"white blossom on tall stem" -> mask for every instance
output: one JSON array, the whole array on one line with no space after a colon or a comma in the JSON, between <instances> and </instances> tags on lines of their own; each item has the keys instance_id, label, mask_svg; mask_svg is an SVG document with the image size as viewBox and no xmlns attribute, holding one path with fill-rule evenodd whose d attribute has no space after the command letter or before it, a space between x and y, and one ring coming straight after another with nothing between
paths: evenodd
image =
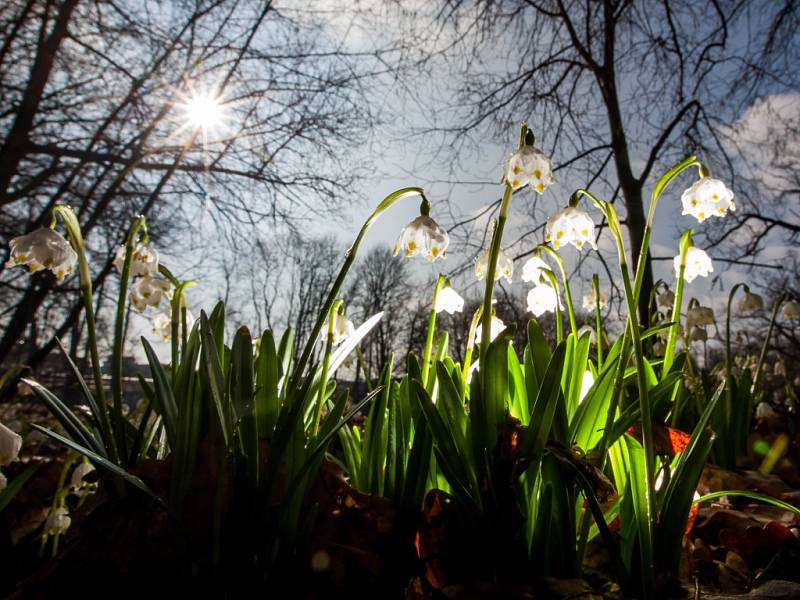
<instances>
[{"instance_id":1,"label":"white blossom on tall stem","mask_svg":"<svg viewBox=\"0 0 800 600\"><path fill-rule=\"evenodd\" d=\"M663 292L657 295L656 300L658 306L665 308L672 308L674 304L675 298L675 294L668 289Z\"/></svg>"},{"instance_id":2,"label":"white blossom on tall stem","mask_svg":"<svg viewBox=\"0 0 800 600\"><path fill-rule=\"evenodd\" d=\"M436 299L435 310L438 313L444 311L451 315L457 312L462 312L464 305L464 300L453 288L448 285L438 291Z\"/></svg>"},{"instance_id":3,"label":"white blossom on tall stem","mask_svg":"<svg viewBox=\"0 0 800 600\"><path fill-rule=\"evenodd\" d=\"M699 341L706 342L708 338L708 335L705 327L698 326L694 326L690 328L689 337L689 341L694 342Z\"/></svg>"},{"instance_id":4,"label":"white blossom on tall stem","mask_svg":"<svg viewBox=\"0 0 800 600\"><path fill-rule=\"evenodd\" d=\"M152 320L152 329L153 333L158 334L165 342L171 340L172 330L172 315L171 308L162 310L155 314ZM186 314L186 323L187 331L192 329L195 320L191 312L187 309Z\"/></svg>"},{"instance_id":5,"label":"white blossom on tall stem","mask_svg":"<svg viewBox=\"0 0 800 600\"><path fill-rule=\"evenodd\" d=\"M49 513L44 526L44 534L45 536L65 533L71 524L71 520L67 508L62 506L51 510Z\"/></svg>"},{"instance_id":6,"label":"white blossom on tall stem","mask_svg":"<svg viewBox=\"0 0 800 600\"><path fill-rule=\"evenodd\" d=\"M332 345L337 346L353 334L355 330L353 323L337 310L333 315L333 326L330 337ZM329 320L326 320L321 332L322 341L327 341L329 329Z\"/></svg>"},{"instance_id":7,"label":"white blossom on tall stem","mask_svg":"<svg viewBox=\"0 0 800 600\"><path fill-rule=\"evenodd\" d=\"M428 215L420 215L403 228L393 250L395 256L402 250L407 257L412 257L421 253L428 261L432 262L439 258L443 258L449 243L449 237L446 231L442 228Z\"/></svg>"},{"instance_id":8,"label":"white blossom on tall stem","mask_svg":"<svg viewBox=\"0 0 800 600\"><path fill-rule=\"evenodd\" d=\"M524 145L515 152L506 162L504 179L515 190L530 184L533 189L541 195L546 188L554 183L551 160L540 150L534 146Z\"/></svg>"},{"instance_id":9,"label":"white blossom on tall stem","mask_svg":"<svg viewBox=\"0 0 800 600\"><path fill-rule=\"evenodd\" d=\"M713 272L713 265L711 260L705 251L696 247L692 246L687 249L686 256L686 265L684 275L685 281L691 282L698 276L707 277L710 272ZM674 266L676 277L680 275L680 254L674 257Z\"/></svg>"},{"instance_id":10,"label":"white blossom on tall stem","mask_svg":"<svg viewBox=\"0 0 800 600\"><path fill-rule=\"evenodd\" d=\"M715 321L713 310L709 307L698 305L688 309L686 321L686 328L697 327L703 327L709 325L713 325Z\"/></svg>"},{"instance_id":11,"label":"white blossom on tall stem","mask_svg":"<svg viewBox=\"0 0 800 600\"><path fill-rule=\"evenodd\" d=\"M588 334L589 336L590 345L596 345L596 336L594 328L589 325L584 325L577 330L577 336L580 340L584 335Z\"/></svg>"},{"instance_id":12,"label":"white blossom on tall stem","mask_svg":"<svg viewBox=\"0 0 800 600\"><path fill-rule=\"evenodd\" d=\"M163 278L150 275L146 275L138 279L131 287L129 294L130 301L139 312L143 312L147 306L158 307L164 300L169 298L171 291L171 285L169 281Z\"/></svg>"},{"instance_id":13,"label":"white blossom on tall stem","mask_svg":"<svg viewBox=\"0 0 800 600\"><path fill-rule=\"evenodd\" d=\"M494 279L497 281L503 276L509 284L512 283L514 268L513 260L500 248L498 255ZM478 280L484 280L488 271L489 253L489 249L481 252L475 260L475 273Z\"/></svg>"},{"instance_id":14,"label":"white blossom on tall stem","mask_svg":"<svg viewBox=\"0 0 800 600\"><path fill-rule=\"evenodd\" d=\"M5 266L27 265L31 273L46 269L51 270L58 280L62 280L72 272L77 259L77 254L65 238L54 230L47 227L42 227L28 234L13 238L9 241L9 251L10 257Z\"/></svg>"},{"instance_id":15,"label":"white blossom on tall stem","mask_svg":"<svg viewBox=\"0 0 800 600\"><path fill-rule=\"evenodd\" d=\"M131 275L138 277L158 273L159 256L157 251L153 246L139 242L136 245L131 260L130 271ZM113 263L117 270L121 273L123 268L126 252L126 246L123 245L118 247Z\"/></svg>"},{"instance_id":16,"label":"white blossom on tall stem","mask_svg":"<svg viewBox=\"0 0 800 600\"><path fill-rule=\"evenodd\" d=\"M591 288L589 292L583 296L583 308L590 311L594 310L598 302L598 298L594 288ZM607 295L601 290L599 292L599 305L601 309L606 307L608 303Z\"/></svg>"},{"instance_id":17,"label":"white blossom on tall stem","mask_svg":"<svg viewBox=\"0 0 800 600\"><path fill-rule=\"evenodd\" d=\"M750 315L764 311L764 300L760 295L746 291L737 305L737 312L742 315Z\"/></svg>"},{"instance_id":18,"label":"white blossom on tall stem","mask_svg":"<svg viewBox=\"0 0 800 600\"><path fill-rule=\"evenodd\" d=\"M555 250L570 243L581 251L583 247L588 242L596 251L597 247L594 237L595 225L590 216L583 210L569 206L551 215L547 221L545 231L545 241L551 243Z\"/></svg>"},{"instance_id":19,"label":"white blossom on tall stem","mask_svg":"<svg viewBox=\"0 0 800 600\"><path fill-rule=\"evenodd\" d=\"M711 216L724 217L728 210L735 211L735 205L733 201L734 194L722 181L705 175L683 192L681 199L683 208L682 215L693 215L701 223Z\"/></svg>"},{"instance_id":20,"label":"white blossom on tall stem","mask_svg":"<svg viewBox=\"0 0 800 600\"><path fill-rule=\"evenodd\" d=\"M792 300L785 303L782 309L782 315L784 318L793 320L800 319L800 303L796 301Z\"/></svg>"},{"instance_id":21,"label":"white blossom on tall stem","mask_svg":"<svg viewBox=\"0 0 800 600\"><path fill-rule=\"evenodd\" d=\"M555 289L549 285L544 283L536 286L529 291L527 295L527 309L537 317L547 312L554 312L556 308L563 309L558 298L558 295Z\"/></svg>"},{"instance_id":22,"label":"white blossom on tall stem","mask_svg":"<svg viewBox=\"0 0 800 600\"><path fill-rule=\"evenodd\" d=\"M503 321L492 314L490 330L490 341L494 341L496 338L506 327ZM482 325L478 325L475 331L475 345L479 345L482 340Z\"/></svg>"},{"instance_id":23,"label":"white blossom on tall stem","mask_svg":"<svg viewBox=\"0 0 800 600\"><path fill-rule=\"evenodd\" d=\"M523 282L530 282L539 283L546 282L545 275L542 269L550 270L550 266L542 259L538 256L533 256L525 262L522 268L522 273L521 278Z\"/></svg>"},{"instance_id":24,"label":"white blossom on tall stem","mask_svg":"<svg viewBox=\"0 0 800 600\"><path fill-rule=\"evenodd\" d=\"M5 466L14 461L17 457L21 448L22 442L22 437L18 434L7 427L0 422L0 466Z\"/></svg>"},{"instance_id":25,"label":"white blossom on tall stem","mask_svg":"<svg viewBox=\"0 0 800 600\"><path fill-rule=\"evenodd\" d=\"M95 471L95 467L90 463L86 461L81 461L75 468L72 473L70 481L70 488L76 491L90 486L92 484L84 479L86 476Z\"/></svg>"}]
</instances>

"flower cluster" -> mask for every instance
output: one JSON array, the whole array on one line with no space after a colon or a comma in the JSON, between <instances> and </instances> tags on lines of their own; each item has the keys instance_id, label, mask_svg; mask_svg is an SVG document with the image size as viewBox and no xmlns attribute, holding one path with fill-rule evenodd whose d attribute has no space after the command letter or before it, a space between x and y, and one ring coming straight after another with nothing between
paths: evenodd
<instances>
[{"instance_id":1,"label":"flower cluster","mask_svg":"<svg viewBox=\"0 0 800 600\"><path fill-rule=\"evenodd\" d=\"M413 220L402 229L393 251L395 256L402 250L407 257L412 257L421 253L428 261L432 262L439 258L444 258L446 250L449 244L449 237L446 231L437 224L430 216L423 214Z\"/></svg>"},{"instance_id":2,"label":"flower cluster","mask_svg":"<svg viewBox=\"0 0 800 600\"><path fill-rule=\"evenodd\" d=\"M588 242L596 251L595 232L595 225L588 213L577 208L569 206L553 214L547 219L545 230L545 241L551 243L556 249L568 244L574 245L578 250L582 250L583 246Z\"/></svg>"},{"instance_id":3,"label":"flower cluster","mask_svg":"<svg viewBox=\"0 0 800 600\"><path fill-rule=\"evenodd\" d=\"M506 183L516 190L530 184L540 195L546 188L554 183L551 160L542 151L535 147L526 145L516 151L507 161L504 176Z\"/></svg>"},{"instance_id":4,"label":"flower cluster","mask_svg":"<svg viewBox=\"0 0 800 600\"><path fill-rule=\"evenodd\" d=\"M701 223L711 216L724 217L728 210L734 211L733 192L720 180L705 175L683 192L681 199L683 210L682 215L692 215Z\"/></svg>"},{"instance_id":5,"label":"flower cluster","mask_svg":"<svg viewBox=\"0 0 800 600\"><path fill-rule=\"evenodd\" d=\"M150 275L158 272L159 258L158 253L154 247L146 243L138 242L131 257L130 271L131 275L138 277ZM121 274L126 254L126 245L118 246L113 264Z\"/></svg>"},{"instance_id":6,"label":"flower cluster","mask_svg":"<svg viewBox=\"0 0 800 600\"><path fill-rule=\"evenodd\" d=\"M598 297L593 287L588 293L583 296L583 308L590 311L595 310L595 307L599 304L600 310L606 307L608 303L607 295L601 290L599 292L599 302Z\"/></svg>"},{"instance_id":7,"label":"flower cluster","mask_svg":"<svg viewBox=\"0 0 800 600\"><path fill-rule=\"evenodd\" d=\"M501 248L498 254L496 268L494 276L495 282L503 276L509 284L512 283L514 268L513 261ZM480 253L475 260L475 274L478 280L482 280L486 278L488 271L488 265L490 257L490 251L487 249Z\"/></svg>"},{"instance_id":8,"label":"flower cluster","mask_svg":"<svg viewBox=\"0 0 800 600\"><path fill-rule=\"evenodd\" d=\"M7 268L19 265L28 266L30 272L35 272L45 269L51 270L58 280L62 280L72 272L77 259L77 254L67 240L53 229L42 227L28 234L13 238L9 243L10 258L6 264Z\"/></svg>"}]
</instances>

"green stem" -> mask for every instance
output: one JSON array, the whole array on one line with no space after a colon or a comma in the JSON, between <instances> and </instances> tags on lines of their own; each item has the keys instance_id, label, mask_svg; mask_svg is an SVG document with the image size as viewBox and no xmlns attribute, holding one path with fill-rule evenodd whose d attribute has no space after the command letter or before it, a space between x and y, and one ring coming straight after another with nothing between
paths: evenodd
<instances>
[{"instance_id":1,"label":"green stem","mask_svg":"<svg viewBox=\"0 0 800 600\"><path fill-rule=\"evenodd\" d=\"M754 395L759 388L762 372L774 326L779 309L786 297L785 293L780 293L773 303L770 321L767 332L759 357L753 382L751 389L751 395Z\"/></svg>"},{"instance_id":2,"label":"green stem","mask_svg":"<svg viewBox=\"0 0 800 600\"><path fill-rule=\"evenodd\" d=\"M672 324L669 329L669 333L667 343L665 348L664 357L662 368L662 378L668 374L674 361L675 350L680 333L680 325L682 305L682 300L684 291L685 281L684 277L686 265L686 252L682 250L681 255L678 278L676 284L676 291L673 306L671 320Z\"/></svg>"},{"instance_id":3,"label":"green stem","mask_svg":"<svg viewBox=\"0 0 800 600\"><path fill-rule=\"evenodd\" d=\"M462 372L462 379L464 394L466 395L468 373L471 365L475 338L478 323L481 319L483 310L483 305L479 305L473 315L470 325L467 341L467 346L465 350L465 357Z\"/></svg>"},{"instance_id":4,"label":"green stem","mask_svg":"<svg viewBox=\"0 0 800 600\"><path fill-rule=\"evenodd\" d=\"M333 343L332 343L335 320L342 304L342 300L336 300L331 307L328 318L328 330L325 338L326 342L320 379L319 395L315 411L311 434L313 438L317 435L326 393L328 373Z\"/></svg>"},{"instance_id":5,"label":"green stem","mask_svg":"<svg viewBox=\"0 0 800 600\"><path fill-rule=\"evenodd\" d=\"M437 278L434 288L432 306L429 315L427 332L423 358L422 372L421 374L423 387L426 387L430 368L431 357L436 321L436 307L438 294L442 286L446 282L446 277L440 274Z\"/></svg>"},{"instance_id":6,"label":"green stem","mask_svg":"<svg viewBox=\"0 0 800 600\"><path fill-rule=\"evenodd\" d=\"M101 413L97 416L101 426L104 443L109 452L109 457L112 462L119 465L119 457L109 415L108 406L106 402L97 344L97 339L93 305L92 279L85 252L85 244L77 217L70 207L59 204L54 207L53 214L61 217L70 237L70 242L77 255L87 329L88 344L89 348L97 397L97 403ZM121 418L121 413L115 416L115 421ZM118 423L118 428L122 430L122 424Z\"/></svg>"},{"instance_id":7,"label":"green stem","mask_svg":"<svg viewBox=\"0 0 800 600\"><path fill-rule=\"evenodd\" d=\"M114 331L114 341L112 355L112 392L115 415L120 418L122 411L122 362L123 356L125 323L127 304L127 294L130 275L130 270L138 239L138 232L141 227L147 235L146 224L144 216L138 216L132 223L125 243L125 253L119 286L119 291ZM122 462L127 462L127 453L125 433L122 427L115 427L116 443Z\"/></svg>"},{"instance_id":8,"label":"green stem","mask_svg":"<svg viewBox=\"0 0 800 600\"><path fill-rule=\"evenodd\" d=\"M595 295L595 311L597 354L597 364L598 372L602 372L603 360L603 353L602 344L603 338L600 299L599 280L598 275L594 273L592 283Z\"/></svg>"},{"instance_id":9,"label":"green stem","mask_svg":"<svg viewBox=\"0 0 800 600\"><path fill-rule=\"evenodd\" d=\"M578 336L577 332L578 330L572 298L571 292L565 268L563 259L556 250L545 244L540 244L536 250L542 250L548 252L555 260L558 266L563 283L566 303L571 330L577 341Z\"/></svg>"},{"instance_id":10,"label":"green stem","mask_svg":"<svg viewBox=\"0 0 800 600\"><path fill-rule=\"evenodd\" d=\"M556 329L557 343L559 345L562 341L564 336L563 331L563 323L560 306L560 295L558 283L556 276L551 270L542 268L540 270L544 276L546 276L550 281L551 287L555 290L556 296L556 305L554 309L554 313Z\"/></svg>"},{"instance_id":11,"label":"green stem","mask_svg":"<svg viewBox=\"0 0 800 600\"><path fill-rule=\"evenodd\" d=\"M364 356L359 343L355 348L356 353L358 362L362 370L365 380L366 387L368 393L372 391L373 387L370 376Z\"/></svg>"}]
</instances>

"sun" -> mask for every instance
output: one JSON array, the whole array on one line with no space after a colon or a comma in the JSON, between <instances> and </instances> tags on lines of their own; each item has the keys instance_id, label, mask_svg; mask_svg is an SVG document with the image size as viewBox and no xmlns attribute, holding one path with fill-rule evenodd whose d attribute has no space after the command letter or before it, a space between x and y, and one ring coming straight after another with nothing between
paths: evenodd
<instances>
[{"instance_id":1,"label":"sun","mask_svg":"<svg viewBox=\"0 0 800 600\"><path fill-rule=\"evenodd\" d=\"M192 129L199 129L205 132L214 131L222 128L225 122L225 109L220 97L207 93L196 93L188 98L183 108L186 121L188 126Z\"/></svg>"}]
</instances>

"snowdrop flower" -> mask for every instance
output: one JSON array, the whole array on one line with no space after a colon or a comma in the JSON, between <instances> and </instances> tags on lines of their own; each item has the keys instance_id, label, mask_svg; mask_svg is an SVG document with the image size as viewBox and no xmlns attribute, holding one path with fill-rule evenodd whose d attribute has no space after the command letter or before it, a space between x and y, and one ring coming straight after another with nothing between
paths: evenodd
<instances>
[{"instance_id":1,"label":"snowdrop flower","mask_svg":"<svg viewBox=\"0 0 800 600\"><path fill-rule=\"evenodd\" d=\"M22 442L22 437L1 423L0 424L0 466L4 466L9 464L14 461L17 457L21 448Z\"/></svg>"},{"instance_id":2,"label":"snowdrop flower","mask_svg":"<svg viewBox=\"0 0 800 600\"><path fill-rule=\"evenodd\" d=\"M432 218L426 215L420 215L403 228L393 251L396 256L402 249L406 257L412 257L421 253L428 261L432 262L439 258L443 258L449 243L449 237L446 231L439 226Z\"/></svg>"},{"instance_id":3,"label":"snowdrop flower","mask_svg":"<svg viewBox=\"0 0 800 600\"><path fill-rule=\"evenodd\" d=\"M787 377L787 372L785 364L782 360L778 360L774 366L773 372L775 376L782 377Z\"/></svg>"},{"instance_id":4,"label":"snowdrop flower","mask_svg":"<svg viewBox=\"0 0 800 600\"><path fill-rule=\"evenodd\" d=\"M699 341L706 342L708 338L707 330L703 327L696 326L691 328L689 335L689 341L693 342Z\"/></svg>"},{"instance_id":5,"label":"snowdrop flower","mask_svg":"<svg viewBox=\"0 0 800 600\"><path fill-rule=\"evenodd\" d=\"M595 380L590 370L586 370L583 375L582 380L580 393L579 398L579 403L582 402L586 395L593 385Z\"/></svg>"},{"instance_id":6,"label":"snowdrop flower","mask_svg":"<svg viewBox=\"0 0 800 600\"><path fill-rule=\"evenodd\" d=\"M544 193L545 188L554 183L551 160L542 151L535 147L526 145L516 151L507 161L505 171L505 180L514 190L519 189L529 184L540 194Z\"/></svg>"},{"instance_id":7,"label":"snowdrop flower","mask_svg":"<svg viewBox=\"0 0 800 600\"><path fill-rule=\"evenodd\" d=\"M73 470L70 481L70 487L74 490L79 490L83 488L88 487L93 484L84 480L86 476L95 471L94 465L86 461L83 461Z\"/></svg>"},{"instance_id":8,"label":"snowdrop flower","mask_svg":"<svg viewBox=\"0 0 800 600\"><path fill-rule=\"evenodd\" d=\"M333 316L333 327L330 336L331 345L337 346L353 334L355 330L353 323L337 310ZM328 341L329 322L327 319L323 326L321 336L323 341Z\"/></svg>"},{"instance_id":9,"label":"snowdrop flower","mask_svg":"<svg viewBox=\"0 0 800 600\"><path fill-rule=\"evenodd\" d=\"M546 224L545 235L545 241L551 243L555 249L571 243L580 251L587 241L596 251L597 247L594 236L595 226L590 216L585 212L575 207L567 207L549 217Z\"/></svg>"},{"instance_id":10,"label":"snowdrop flower","mask_svg":"<svg viewBox=\"0 0 800 600\"><path fill-rule=\"evenodd\" d=\"M28 234L11 239L9 243L10 257L5 267L12 267L18 265L27 265L31 273L46 269L51 270L60 281L71 273L77 260L77 255L67 240L57 232L44 226Z\"/></svg>"},{"instance_id":11,"label":"snowdrop flower","mask_svg":"<svg viewBox=\"0 0 800 600\"><path fill-rule=\"evenodd\" d=\"M452 287L448 286L440 290L437 295L435 307L435 311L438 313L444 311L451 315L457 312L462 312L464 305L464 300Z\"/></svg>"},{"instance_id":12,"label":"snowdrop flower","mask_svg":"<svg viewBox=\"0 0 800 600\"><path fill-rule=\"evenodd\" d=\"M690 283L698 276L707 277L710 272L713 272L713 267L711 259L702 249L693 246L688 248L686 255L686 265L684 275L684 280ZM677 278L680 273L680 254L674 257L674 267Z\"/></svg>"},{"instance_id":13,"label":"snowdrop flower","mask_svg":"<svg viewBox=\"0 0 800 600\"><path fill-rule=\"evenodd\" d=\"M777 416L777 415L773 408L767 403L762 401L756 406L755 413L756 419L760 420L764 420L771 419Z\"/></svg>"},{"instance_id":14,"label":"snowdrop flower","mask_svg":"<svg viewBox=\"0 0 800 600\"><path fill-rule=\"evenodd\" d=\"M159 311L153 318L152 323L152 332L159 335L164 342L171 340L172 328L172 318L171 309ZM187 310L186 313L186 321L187 331L193 327L195 320L191 312ZM253 339L254 344L259 340Z\"/></svg>"},{"instance_id":15,"label":"snowdrop flower","mask_svg":"<svg viewBox=\"0 0 800 600\"><path fill-rule=\"evenodd\" d=\"M544 260L537 256L533 256L523 265L521 279L525 282L543 283L547 281L544 277L543 269L550 270L550 267Z\"/></svg>"},{"instance_id":16,"label":"snowdrop flower","mask_svg":"<svg viewBox=\"0 0 800 600\"><path fill-rule=\"evenodd\" d=\"M159 257L157 251L150 245L139 242L135 247L131 261L130 270L131 275L139 277L158 272ZM126 253L126 246L123 245L118 247L113 264L121 274Z\"/></svg>"},{"instance_id":17,"label":"snowdrop flower","mask_svg":"<svg viewBox=\"0 0 800 600\"><path fill-rule=\"evenodd\" d=\"M50 511L44 526L44 534L45 536L65 533L71 524L71 519L66 508L62 506Z\"/></svg>"},{"instance_id":18,"label":"snowdrop flower","mask_svg":"<svg viewBox=\"0 0 800 600\"><path fill-rule=\"evenodd\" d=\"M800 304L796 301L792 300L783 305L782 311L782 316L787 319L795 320L800 319Z\"/></svg>"},{"instance_id":19,"label":"snowdrop flower","mask_svg":"<svg viewBox=\"0 0 800 600\"><path fill-rule=\"evenodd\" d=\"M147 306L158 307L164 299L169 298L171 290L171 285L168 280L149 275L147 275L138 279L131 287L129 295L130 301L139 312L143 312Z\"/></svg>"},{"instance_id":20,"label":"snowdrop flower","mask_svg":"<svg viewBox=\"0 0 800 600\"><path fill-rule=\"evenodd\" d=\"M530 290L527 295L527 309L537 317L547 312L554 312L556 308L563 309L559 301L557 292L554 288L546 284L539 284Z\"/></svg>"},{"instance_id":21,"label":"snowdrop flower","mask_svg":"<svg viewBox=\"0 0 800 600\"><path fill-rule=\"evenodd\" d=\"M590 311L594 310L598 301L594 287L587 294L583 296L583 308ZM608 302L607 295L600 289L599 296L599 305L601 309L607 306Z\"/></svg>"},{"instance_id":22,"label":"snowdrop flower","mask_svg":"<svg viewBox=\"0 0 800 600\"><path fill-rule=\"evenodd\" d=\"M578 329L577 334L579 339L583 337L587 332L589 335L590 346L596 344L596 337L594 329L590 325L585 325Z\"/></svg>"},{"instance_id":23,"label":"snowdrop flower","mask_svg":"<svg viewBox=\"0 0 800 600\"><path fill-rule=\"evenodd\" d=\"M737 313L744 315L748 315L764 311L764 303L763 299L760 295L748 292L745 292L737 305Z\"/></svg>"},{"instance_id":24,"label":"snowdrop flower","mask_svg":"<svg viewBox=\"0 0 800 600\"><path fill-rule=\"evenodd\" d=\"M699 326L713 325L715 322L714 314L712 308L699 305L689 309L687 313L686 326L688 328Z\"/></svg>"},{"instance_id":25,"label":"snowdrop flower","mask_svg":"<svg viewBox=\"0 0 800 600\"><path fill-rule=\"evenodd\" d=\"M672 308L674 304L675 298L675 294L668 289L660 294L658 294L656 298L658 306L666 308Z\"/></svg>"},{"instance_id":26,"label":"snowdrop flower","mask_svg":"<svg viewBox=\"0 0 800 600\"><path fill-rule=\"evenodd\" d=\"M493 315L491 319L490 332L490 342L495 340L497 337L506 327L502 320ZM479 324L475 331L475 345L479 345L482 340L482 324Z\"/></svg>"},{"instance_id":27,"label":"snowdrop flower","mask_svg":"<svg viewBox=\"0 0 800 600\"><path fill-rule=\"evenodd\" d=\"M513 261L501 248L498 254L495 274L494 279L496 281L503 277L511 284L514 268ZM484 280L487 274L490 250L486 249L478 255L475 261L475 273L478 280Z\"/></svg>"},{"instance_id":28,"label":"snowdrop flower","mask_svg":"<svg viewBox=\"0 0 800 600\"><path fill-rule=\"evenodd\" d=\"M735 211L735 206L733 199L734 193L720 180L705 175L683 192L681 199L683 207L682 215L693 215L701 223L711 216L724 217L728 210Z\"/></svg>"}]
</instances>

